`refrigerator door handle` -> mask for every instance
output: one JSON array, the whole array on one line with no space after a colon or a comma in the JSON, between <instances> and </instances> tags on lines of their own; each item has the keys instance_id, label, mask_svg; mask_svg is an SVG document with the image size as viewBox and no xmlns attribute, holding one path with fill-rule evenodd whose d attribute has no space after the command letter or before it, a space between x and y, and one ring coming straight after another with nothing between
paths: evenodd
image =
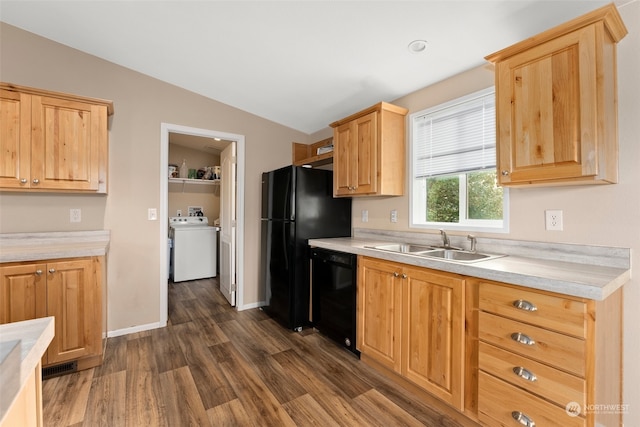
<instances>
[{"instance_id":1,"label":"refrigerator door handle","mask_svg":"<svg viewBox=\"0 0 640 427\"><path fill-rule=\"evenodd\" d=\"M283 248L282 248L284 256L285 269L288 270L289 268L289 264L287 246L287 229L290 224L286 222L284 222L282 228L281 226L282 232L282 242Z\"/></svg>"}]
</instances>

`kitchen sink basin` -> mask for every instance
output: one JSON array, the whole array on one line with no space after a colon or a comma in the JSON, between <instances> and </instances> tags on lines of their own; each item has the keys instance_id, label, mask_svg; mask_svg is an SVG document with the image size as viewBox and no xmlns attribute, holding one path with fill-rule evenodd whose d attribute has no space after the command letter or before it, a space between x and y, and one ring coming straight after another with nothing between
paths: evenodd
<instances>
[{"instance_id":1,"label":"kitchen sink basin","mask_svg":"<svg viewBox=\"0 0 640 427\"><path fill-rule=\"evenodd\" d=\"M447 248L405 243L391 243L372 246L365 246L368 248L406 254L455 262L468 263L493 259L505 256L505 255L486 254L477 252L471 252L456 248Z\"/></svg>"},{"instance_id":2,"label":"kitchen sink basin","mask_svg":"<svg viewBox=\"0 0 640 427\"><path fill-rule=\"evenodd\" d=\"M385 244L373 246L368 246L368 248L376 249L395 252L404 253L416 254L428 251L432 251L436 249L435 247L405 243L395 243L391 244Z\"/></svg>"},{"instance_id":3,"label":"kitchen sink basin","mask_svg":"<svg viewBox=\"0 0 640 427\"><path fill-rule=\"evenodd\" d=\"M436 250L423 254L426 256L435 258L439 258L447 260L465 262L470 262L484 260L499 257L498 255L492 255L474 252L470 252L461 250L441 249L443 250Z\"/></svg>"}]
</instances>

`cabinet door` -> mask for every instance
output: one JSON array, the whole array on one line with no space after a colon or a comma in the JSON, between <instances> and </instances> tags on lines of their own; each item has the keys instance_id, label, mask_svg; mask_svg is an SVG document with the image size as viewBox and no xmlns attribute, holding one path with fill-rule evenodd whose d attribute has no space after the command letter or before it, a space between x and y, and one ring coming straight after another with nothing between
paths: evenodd
<instances>
[{"instance_id":1,"label":"cabinet door","mask_svg":"<svg viewBox=\"0 0 640 427\"><path fill-rule=\"evenodd\" d=\"M360 118L355 121L357 153L356 171L354 175L356 189L355 194L371 194L377 192L377 142L378 138L377 129L377 112L372 112Z\"/></svg>"},{"instance_id":2,"label":"cabinet door","mask_svg":"<svg viewBox=\"0 0 640 427\"><path fill-rule=\"evenodd\" d=\"M401 276L402 268L396 264L364 258L361 258L359 262L358 290L357 334L358 348L362 354L375 360L384 366L399 373L401 366L401 341L402 281Z\"/></svg>"},{"instance_id":3,"label":"cabinet door","mask_svg":"<svg viewBox=\"0 0 640 427\"><path fill-rule=\"evenodd\" d=\"M501 184L575 178L597 175L598 171L596 72L595 28L591 26L573 32L513 56L497 65L497 78L498 168Z\"/></svg>"},{"instance_id":4,"label":"cabinet door","mask_svg":"<svg viewBox=\"0 0 640 427\"><path fill-rule=\"evenodd\" d=\"M0 188L29 188L30 180L30 173L31 115L31 96L11 91L0 90L0 151L2 155L0 159Z\"/></svg>"},{"instance_id":5,"label":"cabinet door","mask_svg":"<svg viewBox=\"0 0 640 427\"><path fill-rule=\"evenodd\" d=\"M355 167L357 160L357 151L355 143L355 122L348 122L334 129L334 196L351 195L353 188L356 179L351 174L356 171Z\"/></svg>"},{"instance_id":6,"label":"cabinet door","mask_svg":"<svg viewBox=\"0 0 640 427\"><path fill-rule=\"evenodd\" d=\"M337 127L334 131L334 196L345 195L370 194L377 192L377 143L378 139L377 130L377 112L373 112Z\"/></svg>"},{"instance_id":7,"label":"cabinet door","mask_svg":"<svg viewBox=\"0 0 640 427\"><path fill-rule=\"evenodd\" d=\"M98 282L91 260L85 259L47 263L47 314L55 317L55 336L48 349L48 363L52 364L74 359L91 354L99 354L101 341L100 326L101 317Z\"/></svg>"},{"instance_id":8,"label":"cabinet door","mask_svg":"<svg viewBox=\"0 0 640 427\"><path fill-rule=\"evenodd\" d=\"M33 95L32 104L32 126L31 187L45 189L98 190L99 184L100 139L105 137L102 127L106 128L106 122L102 124L102 116L106 117L106 107L81 102Z\"/></svg>"},{"instance_id":9,"label":"cabinet door","mask_svg":"<svg viewBox=\"0 0 640 427\"><path fill-rule=\"evenodd\" d=\"M46 316L46 276L45 274L46 264L29 264L0 267L0 324L34 319Z\"/></svg>"},{"instance_id":10,"label":"cabinet door","mask_svg":"<svg viewBox=\"0 0 640 427\"><path fill-rule=\"evenodd\" d=\"M404 308L403 375L416 384L460 410L463 410L464 382L463 374L464 354L464 280L457 276L440 274L422 269L406 269L406 295Z\"/></svg>"}]
</instances>

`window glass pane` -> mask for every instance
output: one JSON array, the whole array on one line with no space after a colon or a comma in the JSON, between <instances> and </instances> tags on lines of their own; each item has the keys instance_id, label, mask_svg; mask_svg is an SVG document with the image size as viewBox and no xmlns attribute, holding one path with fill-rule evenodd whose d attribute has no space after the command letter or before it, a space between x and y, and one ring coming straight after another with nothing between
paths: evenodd
<instances>
[{"instance_id":1,"label":"window glass pane","mask_svg":"<svg viewBox=\"0 0 640 427\"><path fill-rule=\"evenodd\" d=\"M435 177L427 179L427 222L441 222L458 223L460 218L459 211L459 176Z\"/></svg>"},{"instance_id":2,"label":"window glass pane","mask_svg":"<svg viewBox=\"0 0 640 427\"><path fill-rule=\"evenodd\" d=\"M467 204L468 208L467 219L496 220L501 220L503 217L503 192L502 188L497 186L496 169L489 171L478 171L467 174Z\"/></svg>"}]
</instances>

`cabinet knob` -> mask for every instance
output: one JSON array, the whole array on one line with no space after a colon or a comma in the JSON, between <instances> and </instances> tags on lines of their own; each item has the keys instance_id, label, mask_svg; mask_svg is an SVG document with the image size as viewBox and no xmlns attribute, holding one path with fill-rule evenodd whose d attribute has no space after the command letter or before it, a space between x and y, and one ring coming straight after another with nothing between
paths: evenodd
<instances>
[{"instance_id":1,"label":"cabinet knob","mask_svg":"<svg viewBox=\"0 0 640 427\"><path fill-rule=\"evenodd\" d=\"M515 374L524 379L528 381L533 382L537 381L537 378L535 374L521 366L517 366L513 368L514 375Z\"/></svg>"},{"instance_id":2,"label":"cabinet knob","mask_svg":"<svg viewBox=\"0 0 640 427\"><path fill-rule=\"evenodd\" d=\"M23 184L25 184L29 181L25 178L21 178L23 179L20 179L20 183Z\"/></svg>"},{"instance_id":3,"label":"cabinet knob","mask_svg":"<svg viewBox=\"0 0 640 427\"><path fill-rule=\"evenodd\" d=\"M39 184L40 181L38 180L40 179L34 178L32 182L34 183L32 184L37 184L35 185Z\"/></svg>"},{"instance_id":4,"label":"cabinet knob","mask_svg":"<svg viewBox=\"0 0 640 427\"><path fill-rule=\"evenodd\" d=\"M407 275L408 274L404 273L401 275L402 279L406 279L407 277Z\"/></svg>"},{"instance_id":5,"label":"cabinet knob","mask_svg":"<svg viewBox=\"0 0 640 427\"><path fill-rule=\"evenodd\" d=\"M397 272L395 272L393 273L394 277L398 277L401 275Z\"/></svg>"},{"instance_id":6,"label":"cabinet knob","mask_svg":"<svg viewBox=\"0 0 640 427\"><path fill-rule=\"evenodd\" d=\"M48 272L52 274L55 273L56 270L53 268L51 268L47 271L50 271Z\"/></svg>"},{"instance_id":7,"label":"cabinet knob","mask_svg":"<svg viewBox=\"0 0 640 427\"><path fill-rule=\"evenodd\" d=\"M512 411L511 416L512 414L512 418L521 424L527 427L535 427L536 425L534 421L529 417L523 413L519 411Z\"/></svg>"},{"instance_id":8,"label":"cabinet knob","mask_svg":"<svg viewBox=\"0 0 640 427\"><path fill-rule=\"evenodd\" d=\"M532 346L535 344L535 340L524 334L517 332L515 332L510 335L511 339L517 342L525 345Z\"/></svg>"},{"instance_id":9,"label":"cabinet knob","mask_svg":"<svg viewBox=\"0 0 640 427\"><path fill-rule=\"evenodd\" d=\"M35 271L35 274L38 276L42 275L42 270L39 269Z\"/></svg>"},{"instance_id":10,"label":"cabinet knob","mask_svg":"<svg viewBox=\"0 0 640 427\"><path fill-rule=\"evenodd\" d=\"M537 311L537 307L532 303L528 301L520 299L519 300L513 301L512 305L516 308L521 310L533 312L533 311Z\"/></svg>"},{"instance_id":11,"label":"cabinet knob","mask_svg":"<svg viewBox=\"0 0 640 427\"><path fill-rule=\"evenodd\" d=\"M505 170L502 170L501 173L502 176L507 176L509 175L509 171Z\"/></svg>"}]
</instances>

